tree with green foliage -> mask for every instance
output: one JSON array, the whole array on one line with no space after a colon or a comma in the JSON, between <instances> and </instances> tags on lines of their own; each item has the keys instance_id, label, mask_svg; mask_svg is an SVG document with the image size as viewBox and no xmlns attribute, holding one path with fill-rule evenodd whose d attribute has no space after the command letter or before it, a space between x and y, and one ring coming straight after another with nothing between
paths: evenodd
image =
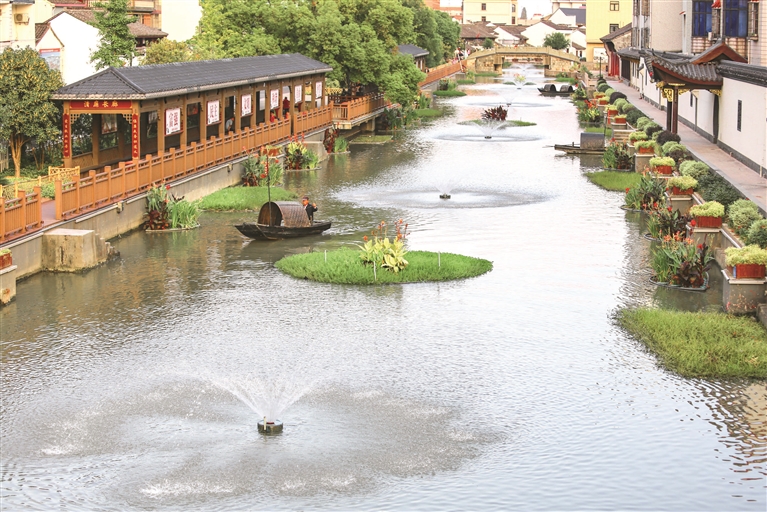
<instances>
[{"instance_id":1,"label":"tree with green foliage","mask_svg":"<svg viewBox=\"0 0 767 512\"><path fill-rule=\"evenodd\" d=\"M422 76L411 59L405 60L399 58L396 48L398 44L415 42L419 39L415 31L414 10L418 10L417 0L407 0L417 7L411 9L402 4L402 0L297 0L289 2L254 2L250 0L204 0L200 31L191 42L194 49L213 58L234 57L283 53L300 53L325 63L334 68L327 78L348 87L357 83L378 85L392 102L402 98L403 91L412 91L413 95L405 104L410 104L418 91L412 82L415 77ZM420 25L425 37L432 37L437 31L437 25L423 18ZM442 48L439 43L435 51L438 59Z\"/></svg>"},{"instance_id":2,"label":"tree with green foliage","mask_svg":"<svg viewBox=\"0 0 767 512\"><path fill-rule=\"evenodd\" d=\"M455 50L459 47L460 41L460 33L461 29L459 24L454 22L448 13L441 11L432 10L435 20L438 33L442 41L442 58L446 61L453 58Z\"/></svg>"},{"instance_id":3,"label":"tree with green foliage","mask_svg":"<svg viewBox=\"0 0 767 512\"><path fill-rule=\"evenodd\" d=\"M128 0L108 0L104 2L97 2L93 4L94 10L94 20L93 24L99 31L100 41L97 49L91 56L90 62L96 63L96 70L111 66L116 67L131 65L136 52L136 39L130 32L128 25L137 21L137 17L128 14Z\"/></svg>"},{"instance_id":4,"label":"tree with green foliage","mask_svg":"<svg viewBox=\"0 0 767 512\"><path fill-rule=\"evenodd\" d=\"M8 48L0 54L0 139L7 140L15 168L15 176L20 178L22 149L25 144L34 138L39 143L54 139L59 133L57 120L58 110L51 100L52 93L63 85L59 71L49 69L46 63L35 50L28 48L17 50Z\"/></svg>"},{"instance_id":5,"label":"tree with green foliage","mask_svg":"<svg viewBox=\"0 0 767 512\"><path fill-rule=\"evenodd\" d=\"M412 11L413 15L413 29L415 37L414 44L430 52L426 57L426 63L427 67L435 67L443 62L443 58L442 39L437 29L437 24L435 15L436 11L427 7L422 0L402 0L403 5Z\"/></svg>"},{"instance_id":6,"label":"tree with green foliage","mask_svg":"<svg viewBox=\"0 0 767 512\"><path fill-rule=\"evenodd\" d=\"M195 60L191 47L185 42L178 42L166 38L148 46L144 57L142 61L142 65L159 64L163 64L177 62L183 62Z\"/></svg>"},{"instance_id":7,"label":"tree with green foliage","mask_svg":"<svg viewBox=\"0 0 767 512\"><path fill-rule=\"evenodd\" d=\"M569 39L561 32L554 32L545 36L543 44L544 47L550 47L556 50L563 50L569 47L570 43Z\"/></svg>"},{"instance_id":8,"label":"tree with green foliage","mask_svg":"<svg viewBox=\"0 0 767 512\"><path fill-rule=\"evenodd\" d=\"M483 48L488 49L490 49L494 47L494 42L492 38L485 38L485 40L483 42Z\"/></svg>"}]
</instances>

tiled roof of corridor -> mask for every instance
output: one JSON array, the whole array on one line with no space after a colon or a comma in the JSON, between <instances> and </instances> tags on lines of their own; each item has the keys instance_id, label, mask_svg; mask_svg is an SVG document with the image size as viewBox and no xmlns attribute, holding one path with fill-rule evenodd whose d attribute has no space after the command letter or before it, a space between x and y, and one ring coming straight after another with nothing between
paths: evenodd
<instances>
[{"instance_id":1,"label":"tiled roof of corridor","mask_svg":"<svg viewBox=\"0 0 767 512\"><path fill-rule=\"evenodd\" d=\"M87 78L61 88L53 94L53 98L59 100L84 99L149 99L249 84L318 73L326 73L332 71L331 67L323 63L299 54L272 55L216 60L185 62L166 64L117 68L111 67Z\"/></svg>"}]
</instances>

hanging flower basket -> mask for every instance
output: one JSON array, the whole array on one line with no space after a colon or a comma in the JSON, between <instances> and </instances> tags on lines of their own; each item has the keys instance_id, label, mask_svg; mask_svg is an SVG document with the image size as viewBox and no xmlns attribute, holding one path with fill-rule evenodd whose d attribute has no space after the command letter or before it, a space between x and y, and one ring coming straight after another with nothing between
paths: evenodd
<instances>
[{"instance_id":1,"label":"hanging flower basket","mask_svg":"<svg viewBox=\"0 0 767 512\"><path fill-rule=\"evenodd\" d=\"M654 166L653 169L655 173L666 175L671 175L673 172L674 167L673 166L665 165L661 165L657 166Z\"/></svg>"},{"instance_id":2,"label":"hanging flower basket","mask_svg":"<svg viewBox=\"0 0 767 512\"><path fill-rule=\"evenodd\" d=\"M704 228L720 228L722 225L722 218L720 217L700 216L696 216L695 219L697 227Z\"/></svg>"},{"instance_id":3,"label":"hanging flower basket","mask_svg":"<svg viewBox=\"0 0 767 512\"><path fill-rule=\"evenodd\" d=\"M672 195L690 195L694 192L692 188L684 189L679 189L679 188L675 186L673 187L672 188Z\"/></svg>"},{"instance_id":4,"label":"hanging flower basket","mask_svg":"<svg viewBox=\"0 0 767 512\"><path fill-rule=\"evenodd\" d=\"M753 278L760 279L765 278L765 266L758 264L736 264L732 272L733 276L737 279L749 278Z\"/></svg>"}]
</instances>

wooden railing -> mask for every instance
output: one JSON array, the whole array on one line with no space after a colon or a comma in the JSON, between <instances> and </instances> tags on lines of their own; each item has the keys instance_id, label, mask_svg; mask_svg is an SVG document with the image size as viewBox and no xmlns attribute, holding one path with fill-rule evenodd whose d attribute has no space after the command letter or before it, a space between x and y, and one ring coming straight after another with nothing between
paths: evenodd
<instances>
[{"instance_id":1,"label":"wooden railing","mask_svg":"<svg viewBox=\"0 0 767 512\"><path fill-rule=\"evenodd\" d=\"M337 120L350 121L357 118L374 112L384 107L387 103L382 93L377 93L356 98L352 97L336 97L333 106L333 112L332 116L333 120Z\"/></svg>"},{"instance_id":2,"label":"wooden railing","mask_svg":"<svg viewBox=\"0 0 767 512\"><path fill-rule=\"evenodd\" d=\"M287 141L291 135L291 119L287 118L273 123L262 124L253 129L249 128L221 137L214 137L202 143L193 143L183 148L171 150L163 154L153 155L137 162L121 162L117 168L105 167L102 172L90 171L89 175L65 186L60 180L56 184L56 219L66 219L124 199L143 192L156 184L177 179L209 168L233 159L246 156L252 150L265 145ZM315 127L319 125L318 118L309 117Z\"/></svg>"},{"instance_id":3,"label":"wooden railing","mask_svg":"<svg viewBox=\"0 0 767 512\"><path fill-rule=\"evenodd\" d=\"M155 184L174 180L247 155L252 150L267 145L280 143L288 140L292 134L311 132L331 125L335 107L329 105L272 123L263 124L221 137L215 137L200 143L193 143L183 148L170 150L162 154L148 156L142 160L122 162L115 168L107 167L99 171L90 171L87 177L79 177L79 170L70 178L54 180L55 188L55 216L57 220L67 219L142 193ZM37 186L32 194L24 193L19 189L18 196L4 200L0 199L0 241L5 241L42 227L41 189ZM378 101L383 105L382 95L378 100L361 99L362 106L355 104L355 112L362 108L370 108Z\"/></svg>"},{"instance_id":4,"label":"wooden railing","mask_svg":"<svg viewBox=\"0 0 767 512\"><path fill-rule=\"evenodd\" d=\"M329 105L323 107L296 114L294 118L293 133L297 135L303 133L307 133L332 124L333 118L333 108Z\"/></svg>"},{"instance_id":5,"label":"wooden railing","mask_svg":"<svg viewBox=\"0 0 767 512\"><path fill-rule=\"evenodd\" d=\"M430 69L425 79L419 83L419 88L433 83L441 79L462 71L463 71L463 61L457 61L438 66L438 67Z\"/></svg>"},{"instance_id":6,"label":"wooden railing","mask_svg":"<svg viewBox=\"0 0 767 512\"><path fill-rule=\"evenodd\" d=\"M47 176L40 176L28 179L15 181L8 185L0 185L0 196L6 200L17 198L20 191L31 193L35 187L42 187L49 184L54 184L56 180L72 180L80 176L80 170L79 166L73 168L53 167L49 167L49 171Z\"/></svg>"},{"instance_id":7,"label":"wooden railing","mask_svg":"<svg viewBox=\"0 0 767 512\"><path fill-rule=\"evenodd\" d=\"M42 227L42 192L40 187L35 187L33 191L29 194L23 191L19 192L17 197L8 201L0 200L0 241L5 241L12 237L27 233Z\"/></svg>"}]
</instances>

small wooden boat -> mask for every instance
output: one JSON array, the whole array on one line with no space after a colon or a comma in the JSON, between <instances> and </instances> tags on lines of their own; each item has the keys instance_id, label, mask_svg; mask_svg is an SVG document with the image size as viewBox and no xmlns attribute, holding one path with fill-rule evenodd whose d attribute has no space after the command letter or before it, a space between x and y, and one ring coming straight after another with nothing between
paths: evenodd
<instances>
[{"instance_id":1,"label":"small wooden boat","mask_svg":"<svg viewBox=\"0 0 767 512\"><path fill-rule=\"evenodd\" d=\"M558 151L562 151L569 155L570 154L600 155L604 153L604 148L583 148L579 145L572 144L568 145L555 144L554 149Z\"/></svg>"},{"instance_id":2,"label":"small wooden boat","mask_svg":"<svg viewBox=\"0 0 767 512\"><path fill-rule=\"evenodd\" d=\"M568 96L573 93L575 89L572 85L568 84L562 84L557 90L556 84L549 83L538 89L543 96Z\"/></svg>"},{"instance_id":3,"label":"small wooden boat","mask_svg":"<svg viewBox=\"0 0 767 512\"><path fill-rule=\"evenodd\" d=\"M297 203L280 201L264 203L259 213L258 221L239 224L234 226L244 235L255 240L271 240L300 237L320 234L331 227L331 221L310 221L303 206Z\"/></svg>"}]
</instances>

